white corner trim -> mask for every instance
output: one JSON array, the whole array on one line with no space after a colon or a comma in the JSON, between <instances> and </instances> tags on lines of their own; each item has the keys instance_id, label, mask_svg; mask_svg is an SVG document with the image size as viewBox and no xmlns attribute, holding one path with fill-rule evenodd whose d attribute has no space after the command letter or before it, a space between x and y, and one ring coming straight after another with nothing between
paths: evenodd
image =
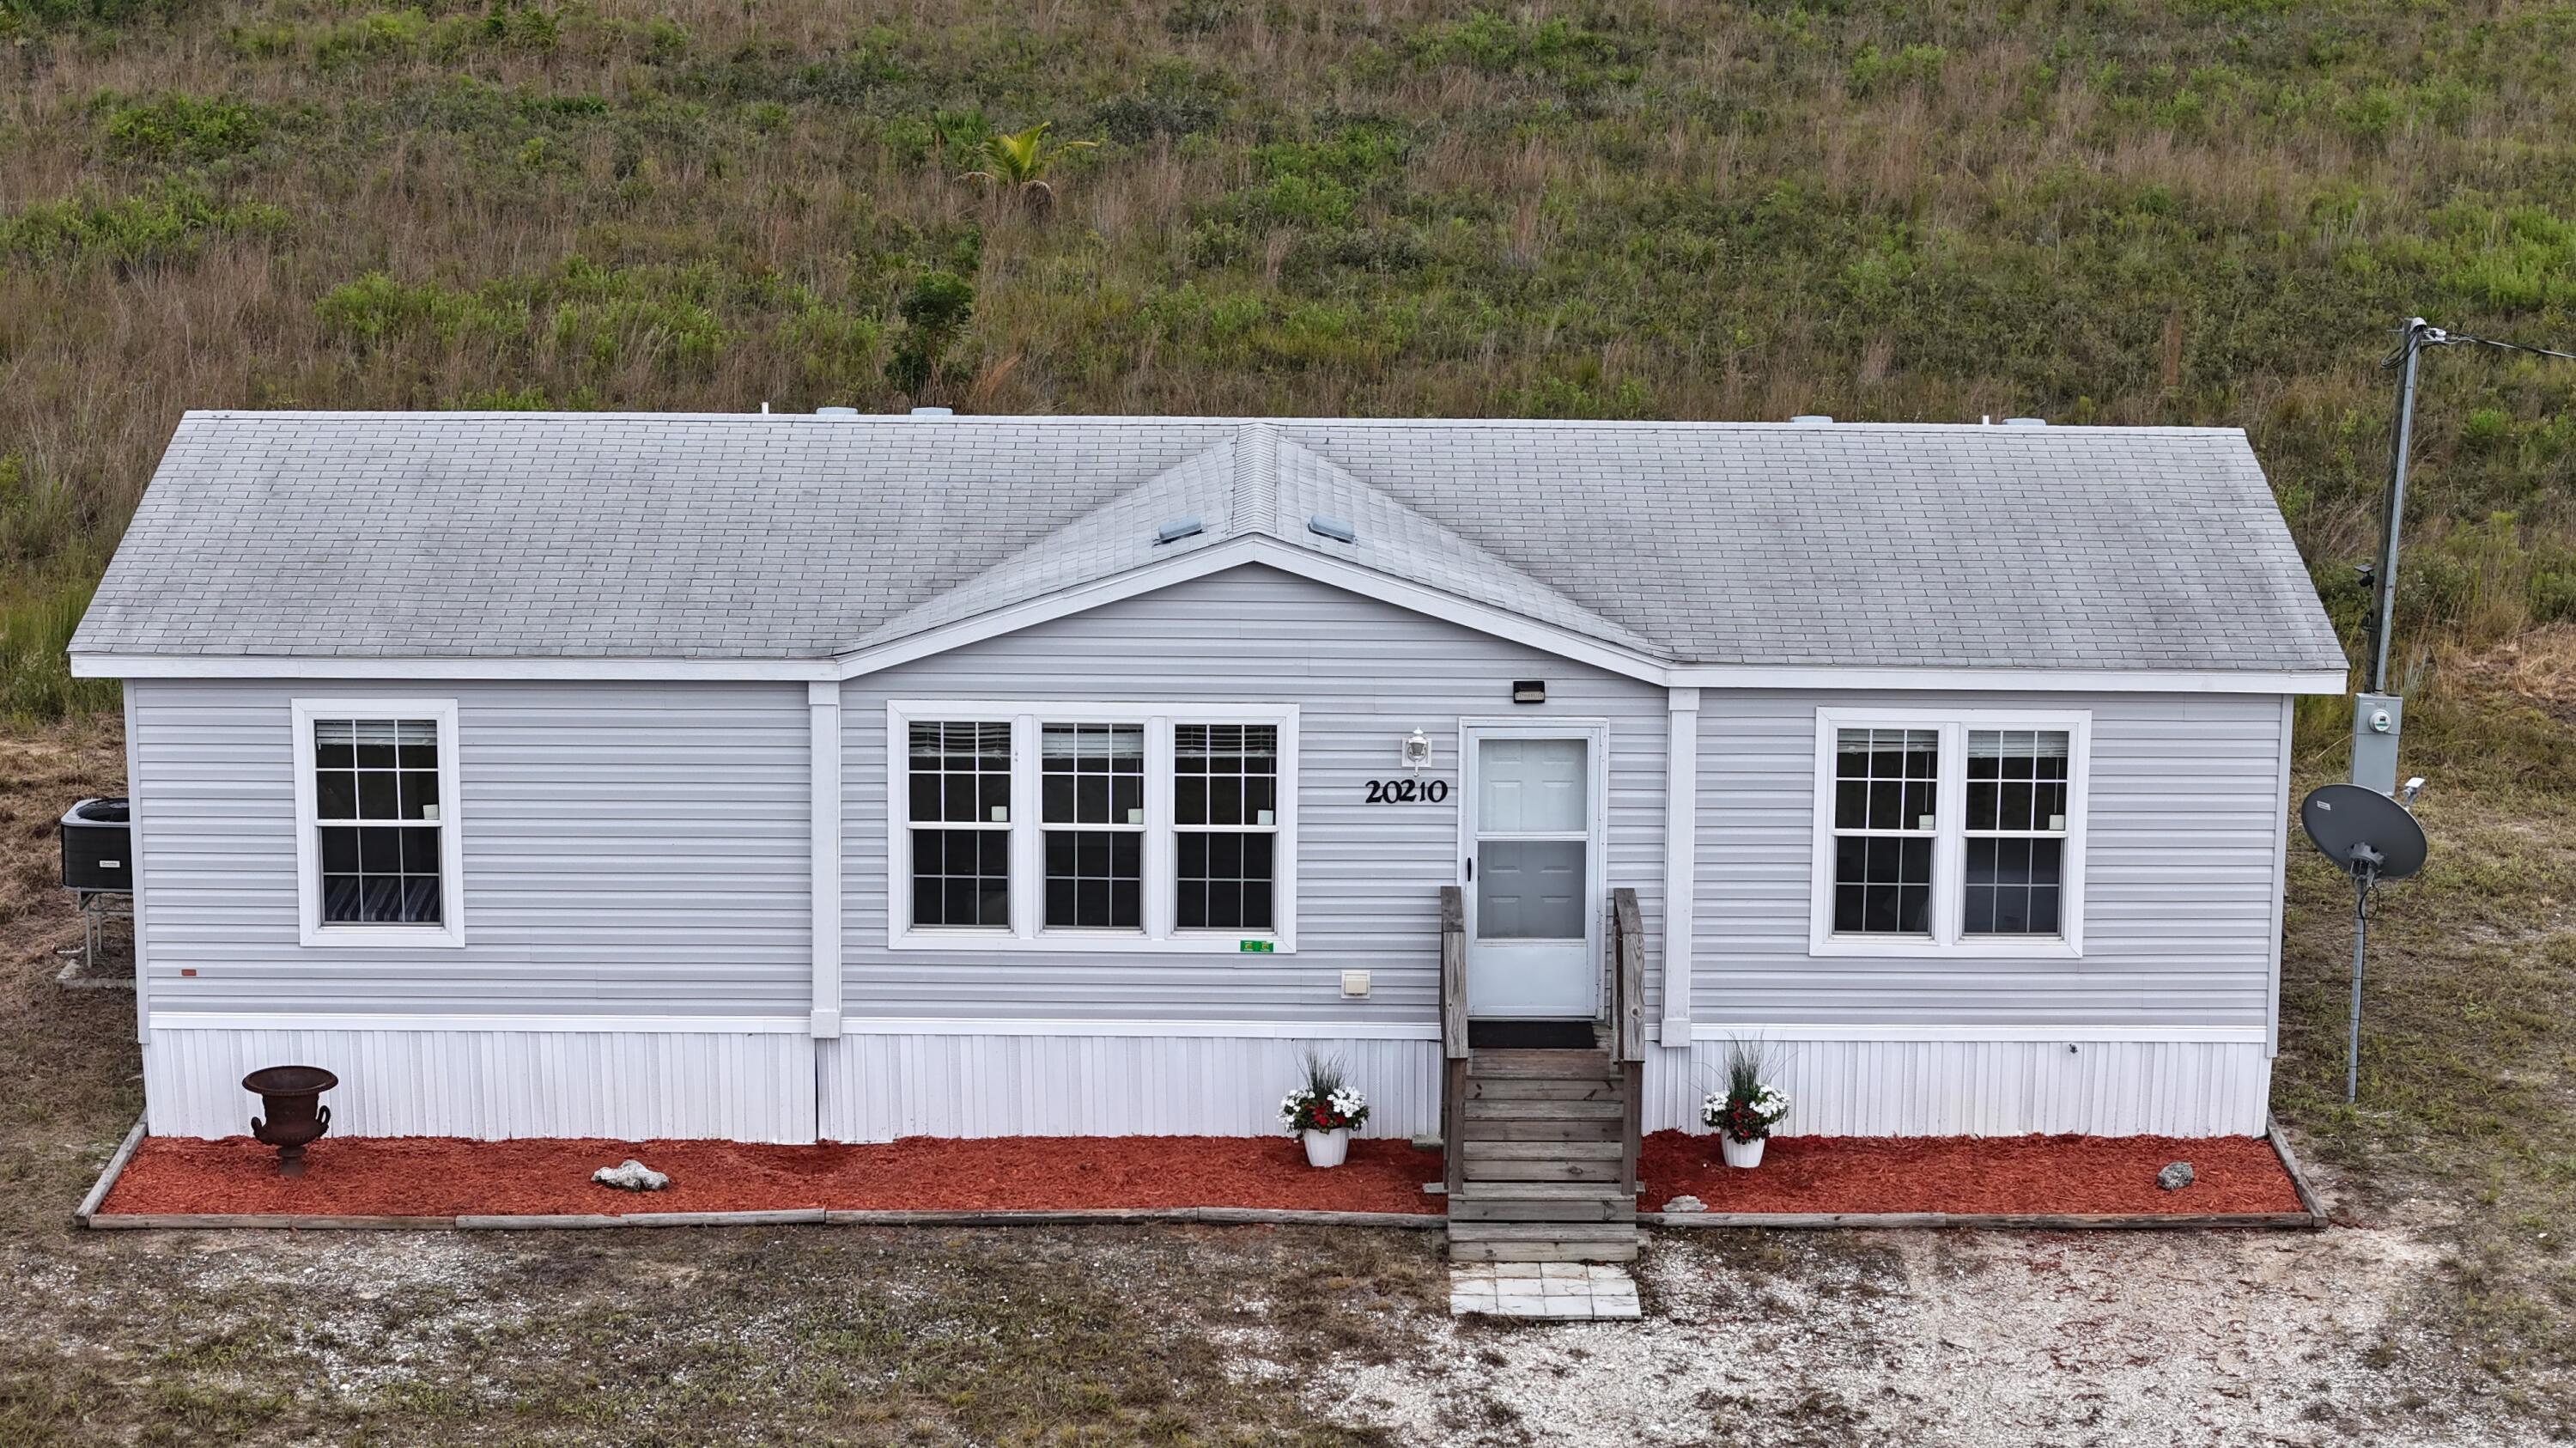
<instances>
[{"instance_id":1,"label":"white corner trim","mask_svg":"<svg viewBox=\"0 0 2576 1448\"><path fill-rule=\"evenodd\" d=\"M2030 1025L1986 1025L1964 1024L1906 1025L1794 1024L1699 1024L1692 1029L1691 1038L1700 1041L1735 1040L1785 1042L2033 1042L2078 1045L2094 1043L2151 1043L2262 1044L2267 1034L2262 1026L2176 1025L2127 1026L2088 1024Z\"/></svg>"},{"instance_id":2,"label":"white corner trim","mask_svg":"<svg viewBox=\"0 0 2576 1448\"><path fill-rule=\"evenodd\" d=\"M2087 710L1982 709L1945 704L1914 707L1817 707L1812 815L1810 956L1818 958L2074 960L2083 958L2088 824L2091 712ZM1872 726L1937 730L1939 739L1928 937L1840 936L1834 932L1834 748L1839 728ZM2063 731L2069 735L2069 781L2060 902L2060 935L2024 937L1968 936L1962 929L1965 883L1965 734L1978 729Z\"/></svg>"},{"instance_id":3,"label":"white corner trim","mask_svg":"<svg viewBox=\"0 0 2576 1448\"><path fill-rule=\"evenodd\" d=\"M1687 1042L1691 1029L1697 850L1697 773L1701 690L1687 686L1673 688L1668 695L1667 789L1665 806L1664 973L1659 1040L1679 1047Z\"/></svg>"},{"instance_id":4,"label":"white corner trim","mask_svg":"<svg viewBox=\"0 0 2576 1448\"><path fill-rule=\"evenodd\" d=\"M1331 1040L1438 1040L1438 1022L1375 1022L1176 1020L1046 1018L849 1017L843 1021L844 1033L853 1036L1039 1036L1081 1038L1175 1038Z\"/></svg>"},{"instance_id":5,"label":"white corner trim","mask_svg":"<svg viewBox=\"0 0 2576 1448\"><path fill-rule=\"evenodd\" d=\"M2290 841L2290 814L2295 731L2295 702L2286 696L2281 702L2278 770L2274 787L2273 858L2269 882L2270 912L2267 964L2265 1045L2267 1057L2278 1057L2286 900L2286 866Z\"/></svg>"},{"instance_id":6,"label":"white corner trim","mask_svg":"<svg viewBox=\"0 0 2576 1448\"><path fill-rule=\"evenodd\" d=\"M135 1039L148 1047L152 1019L150 957L146 877L147 832L135 690L120 689L126 786L128 801L128 851L136 1008Z\"/></svg>"},{"instance_id":7,"label":"white corner trim","mask_svg":"<svg viewBox=\"0 0 2576 1448\"><path fill-rule=\"evenodd\" d=\"M842 766L841 687L837 682L809 681L811 1000L808 1032L818 1040L838 1035L842 1009Z\"/></svg>"},{"instance_id":8,"label":"white corner trim","mask_svg":"<svg viewBox=\"0 0 2576 1448\"><path fill-rule=\"evenodd\" d=\"M802 1035L808 1028L803 1016L736 1016L476 1014L300 1013L269 1010L253 1012L195 1011L156 1013L153 1024L159 1029L262 1031L598 1033Z\"/></svg>"},{"instance_id":9,"label":"white corner trim","mask_svg":"<svg viewBox=\"0 0 2576 1448\"><path fill-rule=\"evenodd\" d=\"M456 698L341 697L337 698L294 698L289 701L295 820L299 941L307 948L449 949L466 945L461 782L463 763L459 745L458 705ZM315 748L312 727L317 718L432 718L437 735L439 787L442 923L436 926L409 924L327 924L322 923Z\"/></svg>"}]
</instances>

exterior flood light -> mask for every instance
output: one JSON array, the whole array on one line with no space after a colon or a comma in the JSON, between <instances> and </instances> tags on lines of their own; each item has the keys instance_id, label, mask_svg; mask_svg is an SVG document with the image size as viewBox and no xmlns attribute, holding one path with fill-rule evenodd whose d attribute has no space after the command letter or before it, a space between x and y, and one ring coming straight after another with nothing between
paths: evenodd
<instances>
[{"instance_id":1,"label":"exterior flood light","mask_svg":"<svg viewBox=\"0 0 2576 1448\"><path fill-rule=\"evenodd\" d=\"M1521 680L1513 682L1511 698L1515 704L1543 704L1546 700L1546 686L1544 680Z\"/></svg>"}]
</instances>

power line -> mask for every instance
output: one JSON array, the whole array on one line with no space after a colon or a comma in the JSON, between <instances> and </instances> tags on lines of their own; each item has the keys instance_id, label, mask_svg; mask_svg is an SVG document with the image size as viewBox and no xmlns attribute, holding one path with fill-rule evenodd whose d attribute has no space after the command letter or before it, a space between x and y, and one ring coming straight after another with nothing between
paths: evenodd
<instances>
[{"instance_id":1,"label":"power line","mask_svg":"<svg viewBox=\"0 0 2576 1448\"><path fill-rule=\"evenodd\" d=\"M2576 353L2507 340L2493 339L2453 332L2426 324L2420 318L2411 321L2408 340L2383 361L2383 366L2395 366L2401 363L2409 351L2419 347L2473 344L2576 362Z\"/></svg>"}]
</instances>

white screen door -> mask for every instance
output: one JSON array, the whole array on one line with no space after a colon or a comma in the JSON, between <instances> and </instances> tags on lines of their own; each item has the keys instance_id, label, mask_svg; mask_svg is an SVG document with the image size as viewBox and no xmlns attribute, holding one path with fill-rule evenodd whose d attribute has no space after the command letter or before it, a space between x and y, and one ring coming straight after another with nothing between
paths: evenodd
<instances>
[{"instance_id":1,"label":"white screen door","mask_svg":"<svg viewBox=\"0 0 2576 1448\"><path fill-rule=\"evenodd\" d=\"M1595 858L1592 739L1472 733L1474 778L1468 801L1469 1014L1489 1018L1590 1019L1597 1007Z\"/></svg>"}]
</instances>

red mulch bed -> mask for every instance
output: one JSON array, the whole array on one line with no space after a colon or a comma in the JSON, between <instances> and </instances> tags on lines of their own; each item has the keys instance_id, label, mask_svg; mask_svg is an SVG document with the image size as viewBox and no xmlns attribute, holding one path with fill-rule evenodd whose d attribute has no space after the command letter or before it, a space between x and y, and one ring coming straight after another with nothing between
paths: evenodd
<instances>
[{"instance_id":1,"label":"red mulch bed","mask_svg":"<svg viewBox=\"0 0 2576 1448\"><path fill-rule=\"evenodd\" d=\"M1710 1212L1821 1213L1965 1213L2142 1214L2293 1213L2303 1210L2290 1176L2267 1140L2248 1137L2204 1138L2037 1136L2001 1138L1774 1138L1756 1170L1731 1169L1722 1164L1718 1137L1665 1130L1646 1137L1640 1154L1641 1204L1653 1211L1675 1195L1697 1195ZM2193 1184L2169 1193L2154 1183L2160 1168L2174 1161L2188 1161L2196 1171Z\"/></svg>"},{"instance_id":2,"label":"red mulch bed","mask_svg":"<svg viewBox=\"0 0 2576 1448\"><path fill-rule=\"evenodd\" d=\"M906 1139L883 1145L760 1145L707 1140L620 1141L547 1139L484 1142L450 1138L327 1138L309 1147L305 1177L279 1178L273 1150L243 1136L214 1141L153 1137L142 1142L102 1207L103 1214L278 1213L415 1216L630 1213L797 1209L1058 1210L1112 1208L1231 1207L1437 1214L1442 1204L1420 1188L1440 1176L1440 1158L1397 1140L1353 1140L1345 1167L1312 1170L1293 1139L1191 1137ZM590 1173L631 1157L671 1176L667 1190L635 1194L592 1183Z\"/></svg>"}]
</instances>

